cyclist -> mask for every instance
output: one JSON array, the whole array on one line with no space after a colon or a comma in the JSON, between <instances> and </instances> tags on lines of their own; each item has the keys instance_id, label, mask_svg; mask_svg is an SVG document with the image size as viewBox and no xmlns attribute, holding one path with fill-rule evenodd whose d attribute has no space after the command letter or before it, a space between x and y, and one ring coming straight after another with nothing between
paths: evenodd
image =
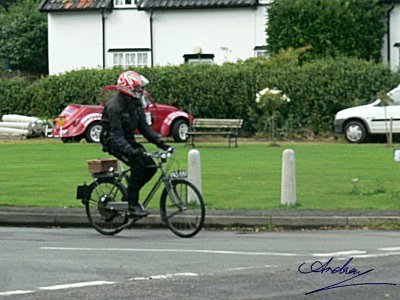
<instances>
[{"instance_id":1,"label":"cyclist","mask_svg":"<svg viewBox=\"0 0 400 300\"><path fill-rule=\"evenodd\" d=\"M145 149L142 145L135 140L134 133L136 129L150 142L156 145L163 150L167 150L170 146L166 145L154 132L147 122L142 102L143 90L141 88L149 82L144 76L132 71L126 71L119 76L117 86L119 93L107 103L104 109L101 122L103 128L100 139L104 151L109 153L127 164L131 167L131 174L128 186L128 195L129 215L141 217L148 215L148 211L144 210L139 201L139 194L140 190L153 176L157 170L156 164L152 158L144 155Z\"/></svg>"}]
</instances>

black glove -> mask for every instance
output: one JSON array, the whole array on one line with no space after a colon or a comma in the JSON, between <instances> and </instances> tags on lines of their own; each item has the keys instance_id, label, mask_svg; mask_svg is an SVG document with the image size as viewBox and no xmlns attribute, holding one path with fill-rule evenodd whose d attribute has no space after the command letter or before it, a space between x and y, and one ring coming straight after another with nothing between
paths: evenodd
<instances>
[{"instance_id":1,"label":"black glove","mask_svg":"<svg viewBox=\"0 0 400 300\"><path fill-rule=\"evenodd\" d=\"M161 141L157 146L159 146L157 147L165 151L167 151L170 147L171 149L171 146L166 144L165 143Z\"/></svg>"},{"instance_id":2,"label":"black glove","mask_svg":"<svg viewBox=\"0 0 400 300\"><path fill-rule=\"evenodd\" d=\"M142 148L138 148L136 149L132 149L129 154L129 160L132 161L133 161L140 158L144 156L145 150Z\"/></svg>"}]
</instances>

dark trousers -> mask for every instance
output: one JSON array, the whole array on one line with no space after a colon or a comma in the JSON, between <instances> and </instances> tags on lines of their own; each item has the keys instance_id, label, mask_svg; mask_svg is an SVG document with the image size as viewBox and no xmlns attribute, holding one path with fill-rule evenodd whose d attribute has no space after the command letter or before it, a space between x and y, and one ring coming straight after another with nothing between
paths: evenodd
<instances>
[{"instance_id":1,"label":"dark trousers","mask_svg":"<svg viewBox=\"0 0 400 300\"><path fill-rule=\"evenodd\" d=\"M140 189L153 177L157 170L157 166L152 158L147 156L141 157L130 161L128 154L118 151L109 152L125 163L130 166L131 170L130 178L128 186L128 201L129 205L134 205L138 204L139 198ZM141 144L134 142L130 142L130 143L134 149L141 148L145 149Z\"/></svg>"}]
</instances>

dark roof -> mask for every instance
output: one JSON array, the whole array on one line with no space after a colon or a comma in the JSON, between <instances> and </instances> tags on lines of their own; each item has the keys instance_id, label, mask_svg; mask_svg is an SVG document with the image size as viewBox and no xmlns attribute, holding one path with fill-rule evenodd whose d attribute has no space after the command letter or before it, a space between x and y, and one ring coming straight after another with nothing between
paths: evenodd
<instances>
[{"instance_id":1,"label":"dark roof","mask_svg":"<svg viewBox=\"0 0 400 300\"><path fill-rule=\"evenodd\" d=\"M199 8L215 8L238 7L246 7L255 6L258 4L258 0L142 0L139 4L139 9L146 10L157 9L176 9Z\"/></svg>"},{"instance_id":2,"label":"dark roof","mask_svg":"<svg viewBox=\"0 0 400 300\"><path fill-rule=\"evenodd\" d=\"M238 7L249 7L258 5L258 0L139 0L138 9L144 10L159 9L179 9L202 8L215 8ZM39 6L39 10L43 12L70 11L85 11L105 9L112 9L113 5L113 0L43 0Z\"/></svg>"},{"instance_id":3,"label":"dark roof","mask_svg":"<svg viewBox=\"0 0 400 300\"><path fill-rule=\"evenodd\" d=\"M108 9L112 8L112 0L43 0L39 6L39 10L43 12L66 11L87 11L104 9Z\"/></svg>"}]
</instances>

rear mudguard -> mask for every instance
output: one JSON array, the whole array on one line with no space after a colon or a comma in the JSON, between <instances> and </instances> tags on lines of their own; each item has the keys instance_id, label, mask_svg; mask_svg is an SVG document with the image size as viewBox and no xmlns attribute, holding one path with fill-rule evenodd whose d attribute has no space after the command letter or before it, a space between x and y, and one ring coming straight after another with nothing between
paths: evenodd
<instances>
[{"instance_id":1,"label":"rear mudguard","mask_svg":"<svg viewBox=\"0 0 400 300\"><path fill-rule=\"evenodd\" d=\"M85 133L86 130L91 123L101 120L102 114L100 113L90 113L82 118L75 126L74 122L68 124L68 126L61 127L57 125L54 128L52 134L55 137L65 137L63 138L75 137L80 136ZM61 130L62 128L62 132L60 132Z\"/></svg>"},{"instance_id":2,"label":"rear mudguard","mask_svg":"<svg viewBox=\"0 0 400 300\"><path fill-rule=\"evenodd\" d=\"M94 122L99 121L101 120L102 114L100 113L90 113L81 119L78 125L75 129L74 136L80 135L85 133L87 128Z\"/></svg>"},{"instance_id":3,"label":"rear mudguard","mask_svg":"<svg viewBox=\"0 0 400 300\"><path fill-rule=\"evenodd\" d=\"M189 123L189 114L185 112L181 111L175 111L168 115L164 120L162 126L161 124L160 132L162 136L169 136L171 133L171 126L175 120L179 118L182 119L186 119Z\"/></svg>"},{"instance_id":4,"label":"rear mudguard","mask_svg":"<svg viewBox=\"0 0 400 300\"><path fill-rule=\"evenodd\" d=\"M87 128L92 122L101 120L102 114L100 113L92 113L87 115L79 122L82 124Z\"/></svg>"}]
</instances>

